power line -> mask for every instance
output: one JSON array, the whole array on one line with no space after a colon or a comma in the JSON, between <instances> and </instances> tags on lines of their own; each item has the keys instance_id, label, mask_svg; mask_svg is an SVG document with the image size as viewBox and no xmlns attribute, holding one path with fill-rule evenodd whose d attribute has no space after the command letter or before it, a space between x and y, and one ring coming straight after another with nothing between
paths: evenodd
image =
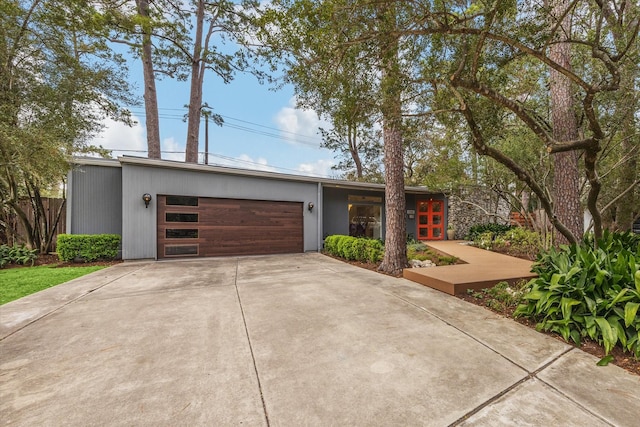
<instances>
[{"instance_id":1,"label":"power line","mask_svg":"<svg viewBox=\"0 0 640 427\"><path fill-rule=\"evenodd\" d=\"M275 131L275 133L236 124L225 121L223 125L231 129L239 130L244 132L251 133L287 142L292 142L310 146L316 148L320 148L321 142L313 137L271 127L248 121L224 115L220 115L222 118L242 123L244 123L271 131ZM184 115L178 115L161 113L158 118L174 120L184 120ZM145 116L144 110L132 109L131 112L138 116ZM180 109L161 108L158 110L181 111ZM290 134L293 138L284 138L281 134Z\"/></svg>"}]
</instances>

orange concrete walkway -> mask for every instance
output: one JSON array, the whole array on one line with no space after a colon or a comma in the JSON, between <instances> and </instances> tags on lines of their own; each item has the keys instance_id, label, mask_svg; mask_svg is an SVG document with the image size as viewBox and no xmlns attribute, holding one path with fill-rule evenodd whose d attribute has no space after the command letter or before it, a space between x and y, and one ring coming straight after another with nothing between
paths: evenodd
<instances>
[{"instance_id":1,"label":"orange concrete walkway","mask_svg":"<svg viewBox=\"0 0 640 427\"><path fill-rule=\"evenodd\" d=\"M481 289L491 287L502 280L512 283L522 279L529 279L537 276L531 272L532 262L466 245L461 241L431 241L426 244L437 251L445 254L454 256L466 263L446 266L404 269L403 277L407 279L452 295L465 293L469 289Z\"/></svg>"}]
</instances>

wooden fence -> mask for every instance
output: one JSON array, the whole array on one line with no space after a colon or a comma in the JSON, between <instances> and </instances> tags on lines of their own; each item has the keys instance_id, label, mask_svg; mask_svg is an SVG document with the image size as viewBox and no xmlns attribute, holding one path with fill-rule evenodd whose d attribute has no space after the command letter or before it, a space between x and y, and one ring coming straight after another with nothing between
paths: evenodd
<instances>
[{"instance_id":1,"label":"wooden fence","mask_svg":"<svg viewBox=\"0 0 640 427\"><path fill-rule=\"evenodd\" d=\"M7 224L6 229L0 231L0 243L5 243L9 245L28 243L27 233L22 223L13 212L4 213L9 217L3 218ZM53 226L59 209L66 200L59 198L42 198L44 210L49 226ZM51 250L55 251L57 236L66 232L66 204L65 204L54 233ZM22 199L19 204L20 208L25 212L31 224L34 224L34 211L29 199Z\"/></svg>"}]
</instances>

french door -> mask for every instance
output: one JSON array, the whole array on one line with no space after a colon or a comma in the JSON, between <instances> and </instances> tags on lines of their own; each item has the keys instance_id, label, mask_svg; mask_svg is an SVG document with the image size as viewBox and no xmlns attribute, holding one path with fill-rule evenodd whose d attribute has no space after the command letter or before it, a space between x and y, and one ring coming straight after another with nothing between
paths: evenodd
<instances>
[{"instance_id":1,"label":"french door","mask_svg":"<svg viewBox=\"0 0 640 427\"><path fill-rule=\"evenodd\" d=\"M444 239L444 202L441 200L422 200L417 202L417 232L418 240L440 240Z\"/></svg>"}]
</instances>

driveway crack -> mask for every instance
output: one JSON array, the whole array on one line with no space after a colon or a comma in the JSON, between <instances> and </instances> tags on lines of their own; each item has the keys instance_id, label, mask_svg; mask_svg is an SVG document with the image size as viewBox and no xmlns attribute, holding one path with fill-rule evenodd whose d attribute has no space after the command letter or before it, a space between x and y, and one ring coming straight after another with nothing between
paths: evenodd
<instances>
[{"instance_id":1,"label":"driveway crack","mask_svg":"<svg viewBox=\"0 0 640 427\"><path fill-rule=\"evenodd\" d=\"M238 273L239 259L236 259L236 269L235 274L234 283L244 326L246 338L248 343L257 382L266 422L267 427L269 427L270 423L265 401L264 398L262 387L257 367L254 353L252 344L248 330L244 309L239 291L237 284Z\"/></svg>"}]
</instances>

